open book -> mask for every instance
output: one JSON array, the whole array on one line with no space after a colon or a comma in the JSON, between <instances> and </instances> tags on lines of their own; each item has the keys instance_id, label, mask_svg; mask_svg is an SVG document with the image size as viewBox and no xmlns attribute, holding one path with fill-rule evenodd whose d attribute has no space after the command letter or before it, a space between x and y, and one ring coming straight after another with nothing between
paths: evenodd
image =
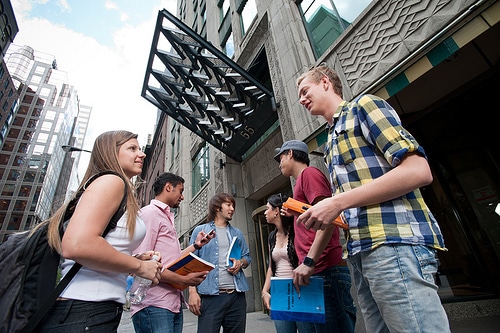
<instances>
[{"instance_id":1,"label":"open book","mask_svg":"<svg viewBox=\"0 0 500 333\"><path fill-rule=\"evenodd\" d=\"M325 323L325 317L324 292L323 285L323 277L311 277L309 285L300 287L300 294L297 293L292 278L287 278L271 277L271 319L276 320L281 320L305 322L312 322Z\"/></svg>"},{"instance_id":2,"label":"open book","mask_svg":"<svg viewBox=\"0 0 500 333\"><path fill-rule=\"evenodd\" d=\"M311 205L310 205L289 197L283 204L283 207L290 209L297 212L301 214L305 212L307 209L311 207ZM333 224L346 230L348 229L348 225L344 220L343 213L341 213L333 222Z\"/></svg>"},{"instance_id":3,"label":"open book","mask_svg":"<svg viewBox=\"0 0 500 333\"><path fill-rule=\"evenodd\" d=\"M210 271L214 269L215 265L203 259L191 252L188 252L172 263L167 266L166 268L176 273L184 276L190 273L195 272ZM170 284L174 287L180 290L183 290L189 286L181 284Z\"/></svg>"},{"instance_id":4,"label":"open book","mask_svg":"<svg viewBox=\"0 0 500 333\"><path fill-rule=\"evenodd\" d=\"M227 260L227 267L233 267L233 262L229 259L232 258L237 259L241 259L242 253L241 247L238 241L237 236L236 236L232 238L228 253Z\"/></svg>"}]
</instances>

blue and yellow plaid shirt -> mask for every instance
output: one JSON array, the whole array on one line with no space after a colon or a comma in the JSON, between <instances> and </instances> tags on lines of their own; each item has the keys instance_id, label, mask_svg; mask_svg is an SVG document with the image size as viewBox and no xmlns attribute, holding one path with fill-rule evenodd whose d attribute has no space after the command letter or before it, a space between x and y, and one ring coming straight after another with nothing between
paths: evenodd
<instances>
[{"instance_id":1,"label":"blue and yellow plaid shirt","mask_svg":"<svg viewBox=\"0 0 500 333\"><path fill-rule=\"evenodd\" d=\"M368 183L397 166L406 153L416 152L426 157L424 149L402 125L396 111L384 100L372 95L364 95L351 102L343 102L334 113L334 125L327 128L328 140L325 149L325 162L329 171L334 193L344 192ZM375 205L349 209L343 212L349 225L347 251L349 255L371 250L382 244L419 244L445 250L444 241L438 224L422 198L420 191L417 189L403 196Z\"/></svg>"}]
</instances>

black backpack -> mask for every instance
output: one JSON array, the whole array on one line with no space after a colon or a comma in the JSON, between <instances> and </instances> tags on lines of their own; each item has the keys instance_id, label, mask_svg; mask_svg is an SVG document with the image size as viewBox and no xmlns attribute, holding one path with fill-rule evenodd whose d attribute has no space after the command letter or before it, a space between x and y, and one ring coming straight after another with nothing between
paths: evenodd
<instances>
[{"instance_id":1,"label":"black backpack","mask_svg":"<svg viewBox=\"0 0 500 333\"><path fill-rule=\"evenodd\" d=\"M48 221L44 221L33 233L27 231L13 234L4 242L0 246L0 333L33 332L40 321L50 309L52 305L81 267L79 263L75 263L62 280L57 284L58 271L61 258L59 254L50 247L47 241ZM114 174L124 178L112 171L105 171L92 176L71 201L59 226L61 238L64 232L64 223L70 219L75 209L77 203L85 188L94 180L103 174ZM115 228L118 221L125 211L126 195L126 190L120 206L111 219L104 232L103 237L111 230Z\"/></svg>"}]
</instances>

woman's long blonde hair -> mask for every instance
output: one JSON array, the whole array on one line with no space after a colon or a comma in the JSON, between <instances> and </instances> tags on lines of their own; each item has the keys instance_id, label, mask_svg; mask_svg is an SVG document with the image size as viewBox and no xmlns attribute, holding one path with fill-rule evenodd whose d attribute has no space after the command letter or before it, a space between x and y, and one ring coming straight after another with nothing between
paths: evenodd
<instances>
[{"instance_id":1,"label":"woman's long blonde hair","mask_svg":"<svg viewBox=\"0 0 500 333\"><path fill-rule=\"evenodd\" d=\"M100 172L109 170L116 172L121 175L123 179L127 180L128 178L118 161L118 153L121 146L129 140L138 138L136 134L126 131L108 131L98 136L95 142L92 150L88 167L76 193L84 187L89 178ZM70 202L69 200L55 212L46 222L49 222L48 233L48 244L60 254L62 250L61 245L61 239L59 229L60 222L63 217ZM127 228L129 232L129 236L132 237L135 230L135 222L139 208L135 193L135 187L129 179L126 184L127 199L125 209L127 213Z\"/></svg>"}]
</instances>

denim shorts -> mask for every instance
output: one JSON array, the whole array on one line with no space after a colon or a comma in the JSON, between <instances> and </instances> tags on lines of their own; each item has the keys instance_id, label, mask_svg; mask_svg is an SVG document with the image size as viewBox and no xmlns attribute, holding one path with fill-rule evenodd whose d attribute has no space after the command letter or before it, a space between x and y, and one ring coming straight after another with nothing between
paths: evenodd
<instances>
[{"instance_id":1,"label":"denim shorts","mask_svg":"<svg viewBox=\"0 0 500 333\"><path fill-rule=\"evenodd\" d=\"M357 291L358 301L364 320L367 332L438 332L442 333L450 332L447 316L439 298L434 278L438 267L438 263L434 249L421 245L393 244L386 244L369 251L359 253L348 258L351 264L353 281Z\"/></svg>"}]
</instances>

